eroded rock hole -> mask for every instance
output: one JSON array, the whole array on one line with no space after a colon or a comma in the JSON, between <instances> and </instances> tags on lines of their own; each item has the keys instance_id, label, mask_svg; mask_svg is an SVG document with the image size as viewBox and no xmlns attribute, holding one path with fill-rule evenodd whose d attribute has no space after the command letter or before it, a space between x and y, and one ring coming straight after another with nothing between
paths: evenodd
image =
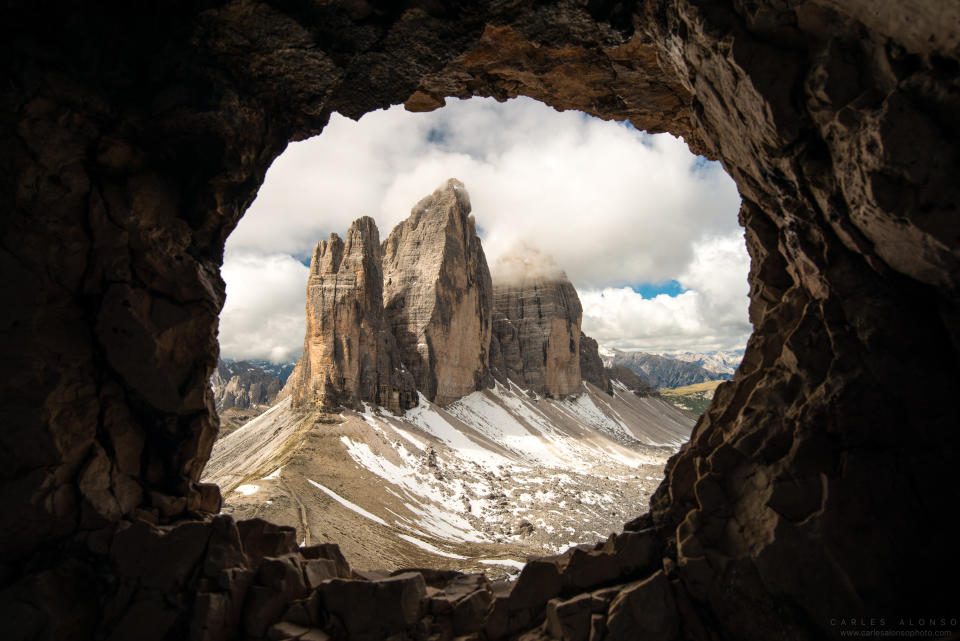
<instances>
[{"instance_id":1,"label":"eroded rock hole","mask_svg":"<svg viewBox=\"0 0 960 641\"><path fill-rule=\"evenodd\" d=\"M356 570L437 567L498 575L515 574L528 558L600 541L649 508L649 497L661 481L666 460L685 441L720 381L731 378L751 327L746 319L747 255L736 217L740 197L720 166L690 154L681 139L638 132L628 123L602 122L579 112L560 113L528 98L502 103L474 98L429 114L412 114L397 108L365 115L357 124L336 115L321 137L293 145L277 160L246 217L228 243L224 267L228 296L221 327L222 359L212 381L222 429L204 478L221 485L228 514L295 527L300 545L336 541Z\"/></svg>"}]
</instances>

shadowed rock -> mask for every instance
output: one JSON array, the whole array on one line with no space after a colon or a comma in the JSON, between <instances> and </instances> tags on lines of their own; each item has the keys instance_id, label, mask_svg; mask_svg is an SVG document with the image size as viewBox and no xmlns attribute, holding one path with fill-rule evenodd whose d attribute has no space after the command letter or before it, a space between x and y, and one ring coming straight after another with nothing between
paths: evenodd
<instances>
[{"instance_id":1,"label":"shadowed rock","mask_svg":"<svg viewBox=\"0 0 960 641\"><path fill-rule=\"evenodd\" d=\"M494 268L494 314L493 331L499 353L494 356L500 376L512 380L524 389L554 398L575 393L580 387L581 378L580 329L582 310L576 290L553 259L529 246L518 246L497 262Z\"/></svg>"},{"instance_id":2,"label":"shadowed rock","mask_svg":"<svg viewBox=\"0 0 960 641\"><path fill-rule=\"evenodd\" d=\"M591 383L609 394L612 394L612 388L610 378L608 373L604 367L602 360L599 354L599 347L597 341L587 336L581 332L579 351L580 357L580 371L582 379Z\"/></svg>"}]
</instances>

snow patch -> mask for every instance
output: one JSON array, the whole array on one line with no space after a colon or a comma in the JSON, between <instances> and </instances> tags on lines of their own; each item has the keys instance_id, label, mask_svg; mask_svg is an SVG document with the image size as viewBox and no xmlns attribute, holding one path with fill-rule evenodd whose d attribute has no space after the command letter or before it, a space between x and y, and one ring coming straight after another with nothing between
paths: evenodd
<instances>
[{"instance_id":1,"label":"snow patch","mask_svg":"<svg viewBox=\"0 0 960 641\"><path fill-rule=\"evenodd\" d=\"M398 537L413 544L418 547L433 554L449 558L458 559L466 559L467 557L444 551L428 543L411 536L403 534L397 534Z\"/></svg>"},{"instance_id":2,"label":"snow patch","mask_svg":"<svg viewBox=\"0 0 960 641\"><path fill-rule=\"evenodd\" d=\"M382 519L340 496L336 493L322 485L310 479L307 479L309 483L322 491L345 507L364 517L369 519L375 522L389 527L388 523Z\"/></svg>"},{"instance_id":3,"label":"snow patch","mask_svg":"<svg viewBox=\"0 0 960 641\"><path fill-rule=\"evenodd\" d=\"M485 565L498 565L512 567L522 570L525 565L524 562L507 559L480 559L478 562Z\"/></svg>"},{"instance_id":4,"label":"snow patch","mask_svg":"<svg viewBox=\"0 0 960 641\"><path fill-rule=\"evenodd\" d=\"M251 484L245 484L237 487L235 491L245 496L251 496L259 491L259 486Z\"/></svg>"}]
</instances>

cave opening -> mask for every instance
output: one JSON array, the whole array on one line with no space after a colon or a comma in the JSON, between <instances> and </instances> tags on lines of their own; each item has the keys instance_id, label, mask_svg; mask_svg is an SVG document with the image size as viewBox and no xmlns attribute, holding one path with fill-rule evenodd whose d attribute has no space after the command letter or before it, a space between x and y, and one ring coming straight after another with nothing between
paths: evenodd
<instances>
[{"instance_id":1,"label":"cave opening","mask_svg":"<svg viewBox=\"0 0 960 641\"><path fill-rule=\"evenodd\" d=\"M935 1L885 2L722 3L520 2L501 3L259 2L230 0L156 8L13 2L5 15L2 160L3 375L2 490L0 584L4 634L13 639L449 638L475 634L492 641L524 635L556 638L822 639L881 629L879 636L955 635L955 597L940 585L959 572L944 508L960 502L953 472L959 449L954 395L960 384L956 211L960 202L957 68L960 15L955 4ZM291 529L221 516L219 488L199 482L217 430L208 379L216 364L224 241L257 190L270 163L288 143L320 133L334 111L355 117L400 101L418 111L438 108L448 96L521 96L682 136L696 152L721 161L737 183L750 260L750 317L756 327L732 385L721 386L687 445L670 461L649 511L620 538L530 564L510 590L428 570L389 580L362 581L324 546L299 547Z\"/></svg>"},{"instance_id":2,"label":"cave opening","mask_svg":"<svg viewBox=\"0 0 960 641\"><path fill-rule=\"evenodd\" d=\"M721 381L731 379L751 328L746 315L748 256L736 214L741 203L734 183L718 164L691 153L681 138L637 131L629 122L603 121L577 111L559 112L527 97L508 101L454 99L431 113L412 113L399 106L366 114L356 122L335 113L321 136L292 144L272 164L254 202L227 241L223 270L228 292L220 327L221 360L212 380L222 429L203 480L220 483L225 511L238 519L259 517L296 528L299 543L337 542L353 566L364 570L430 565L498 574L517 571L529 555L558 553L575 544L594 544L647 510L667 459L684 442ZM378 398L340 395L308 424L297 427L290 408L274 409L258 422L253 418L303 385L355 386L361 373L346 362L365 340L352 325L310 339L320 325L337 323L338 308L311 300L310 289L323 286L311 270L316 244L332 233L351 239L345 228L362 215L372 215L383 245L415 204L452 176L460 180L481 250L462 289L492 273L492 297L469 314L488 321L496 355L477 365L484 373L444 400L421 388L419 407L379 407ZM281 390L310 343L324 353L319 372ZM392 291L391 277L432 279L435 275L398 265L383 274L383 301L427 296ZM358 272L324 294L369 288ZM421 253L445 251L425 237L415 241ZM344 259L325 278L357 266ZM477 322L460 320L464 331L483 331ZM304 291L307 281L307 337L304 341ZM364 291L358 306L381 293ZM520 354L513 362L501 355L511 349ZM302 419L310 410L294 398ZM361 314L353 325L372 323Z\"/></svg>"}]
</instances>

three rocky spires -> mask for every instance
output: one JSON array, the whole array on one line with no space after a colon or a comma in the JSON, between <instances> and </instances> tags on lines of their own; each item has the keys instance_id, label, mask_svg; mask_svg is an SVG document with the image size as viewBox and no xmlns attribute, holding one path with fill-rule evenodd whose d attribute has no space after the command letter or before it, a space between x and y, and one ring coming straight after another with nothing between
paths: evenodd
<instances>
[{"instance_id":1,"label":"three rocky spires","mask_svg":"<svg viewBox=\"0 0 960 641\"><path fill-rule=\"evenodd\" d=\"M415 206L407 219L397 225L381 245L375 220L365 215L352 223L343 241L336 233L315 246L307 287L305 349L282 394L291 396L293 408L326 410L359 406L364 400L396 412L418 405L418 391L431 401L444 406L474 391L509 380L534 393L555 398L575 393L584 379L609 392L610 383L597 352L597 343L580 332L582 309L574 286L553 262L532 250L514 253L499 261L492 276L473 220L468 193L461 182L451 178Z\"/></svg>"}]
</instances>

